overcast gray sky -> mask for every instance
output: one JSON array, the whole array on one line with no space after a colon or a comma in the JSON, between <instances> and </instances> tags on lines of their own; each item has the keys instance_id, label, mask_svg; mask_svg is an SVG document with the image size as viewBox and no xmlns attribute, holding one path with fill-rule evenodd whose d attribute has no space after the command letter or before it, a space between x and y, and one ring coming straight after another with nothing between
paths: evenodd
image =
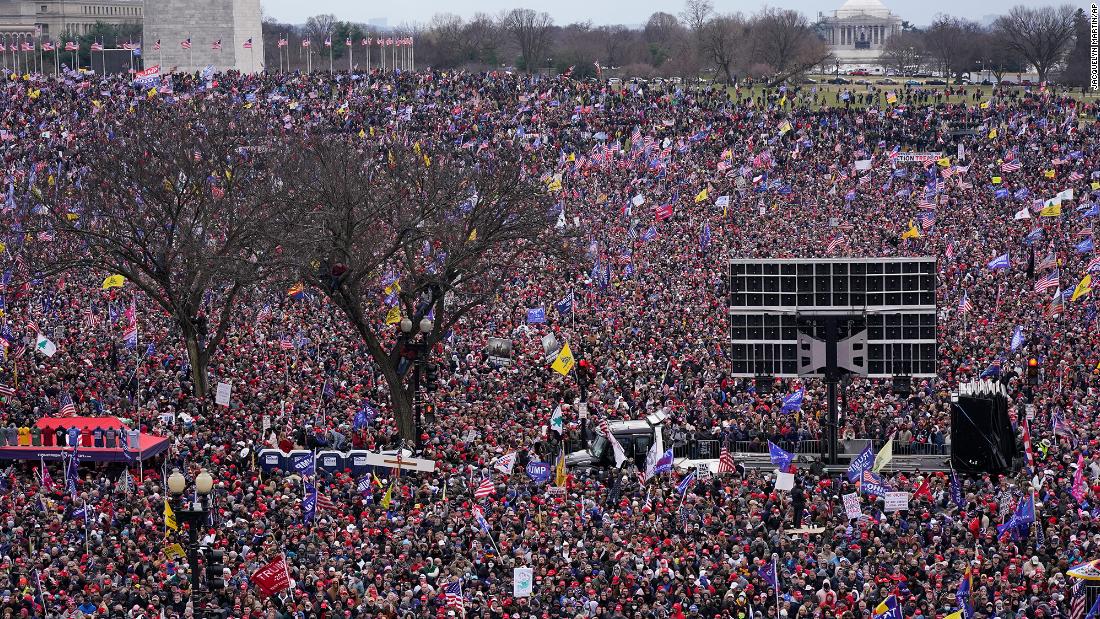
<instances>
[{"instance_id":1,"label":"overcast gray sky","mask_svg":"<svg viewBox=\"0 0 1100 619\"><path fill-rule=\"evenodd\" d=\"M384 18L391 25L407 22L425 22L438 12L451 12L467 17L478 11L496 14L502 10L520 6L549 11L558 24L589 20L595 24L641 24L654 12L661 10L676 13L682 8L681 0L644 0L592 2L588 0L475 0L421 0L417 2L365 2L361 0L315 0L309 3L298 0L261 0L265 15L290 23L303 23L311 14L332 13L339 19L360 22ZM1024 0L993 3L988 0L883 0L887 7L902 18L919 25L927 24L935 14L942 12L980 21L999 11L1005 11L1014 4L1040 5L1062 3L1055 0ZM765 5L799 10L812 18L819 12L827 13L842 4L843 0L828 3L817 0L787 0L767 2L763 0L713 0L718 11L729 12L736 11L753 12Z\"/></svg>"}]
</instances>

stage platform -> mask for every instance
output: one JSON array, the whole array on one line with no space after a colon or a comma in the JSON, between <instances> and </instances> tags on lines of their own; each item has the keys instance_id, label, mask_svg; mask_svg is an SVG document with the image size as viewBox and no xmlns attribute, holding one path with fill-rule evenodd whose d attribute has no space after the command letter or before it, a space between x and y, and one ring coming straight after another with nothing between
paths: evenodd
<instances>
[{"instance_id":1,"label":"stage platform","mask_svg":"<svg viewBox=\"0 0 1100 619\"><path fill-rule=\"evenodd\" d=\"M100 462L133 462L142 461L164 453L168 447L168 438L146 433L139 433L138 447L134 449L124 449L120 447L97 446L93 434L97 428L104 432L109 428L113 429L117 432L126 432L127 428L118 417L55 417L38 419L36 426L44 432L48 429L53 432L60 426L65 428L76 427L81 429L81 445L75 449L79 461ZM12 446L5 445L0 447L0 460L61 460L64 454L71 454L74 450L72 446L42 445ZM83 437L88 437L92 440L85 441ZM116 445L122 444L116 438Z\"/></svg>"}]
</instances>

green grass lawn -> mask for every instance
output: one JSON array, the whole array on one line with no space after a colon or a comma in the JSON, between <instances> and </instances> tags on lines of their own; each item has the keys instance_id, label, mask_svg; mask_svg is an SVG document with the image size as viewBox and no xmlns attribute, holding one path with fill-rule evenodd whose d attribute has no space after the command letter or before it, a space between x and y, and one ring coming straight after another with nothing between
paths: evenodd
<instances>
[{"instance_id":1,"label":"green grass lawn","mask_svg":"<svg viewBox=\"0 0 1100 619\"><path fill-rule=\"evenodd\" d=\"M808 96L811 90L816 88L819 95L824 92L827 105L836 106L836 94L843 90L849 90L854 93L862 93L878 91L884 93L878 106L885 107L885 92L893 91L899 95L899 100L903 100L902 95L907 87L902 84L892 85L879 83L882 77L872 76L866 77L844 76L848 79L865 79L873 83L869 86L856 84L838 85L823 83L835 76L811 75L810 77L819 83L801 85L803 95ZM973 94L976 89L982 92L979 100L989 100L993 86L973 85L962 85L965 95L951 95L942 99L946 103L974 103ZM1070 94L1075 98L1090 102L1100 102L1100 92L1081 93L1080 89L1075 89ZM752 89L741 88L740 93L741 98L750 93L754 98L759 96L766 90L760 85L755 85ZM936 86L914 86L908 88L913 89L923 88L942 92L947 87L943 85ZM737 96L736 89L730 87L726 89L731 97ZM861 106L853 102L853 107L866 107L866 103ZM915 78L922 82L929 78ZM952 89L960 88L958 85L951 85ZM1023 92L1023 87L1018 87L1019 92ZM817 107L821 107L820 98ZM907 78L896 81L904 82ZM769 92L776 93L774 88Z\"/></svg>"}]
</instances>

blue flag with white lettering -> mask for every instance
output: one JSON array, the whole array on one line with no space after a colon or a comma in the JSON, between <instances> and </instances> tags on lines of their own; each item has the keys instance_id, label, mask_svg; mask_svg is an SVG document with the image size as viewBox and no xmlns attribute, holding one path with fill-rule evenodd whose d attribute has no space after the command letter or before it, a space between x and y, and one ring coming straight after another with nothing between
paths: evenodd
<instances>
[{"instance_id":1,"label":"blue flag with white lettering","mask_svg":"<svg viewBox=\"0 0 1100 619\"><path fill-rule=\"evenodd\" d=\"M769 453L771 462L782 472L787 472L788 469L793 459L793 455L777 446L772 442L768 440Z\"/></svg>"}]
</instances>

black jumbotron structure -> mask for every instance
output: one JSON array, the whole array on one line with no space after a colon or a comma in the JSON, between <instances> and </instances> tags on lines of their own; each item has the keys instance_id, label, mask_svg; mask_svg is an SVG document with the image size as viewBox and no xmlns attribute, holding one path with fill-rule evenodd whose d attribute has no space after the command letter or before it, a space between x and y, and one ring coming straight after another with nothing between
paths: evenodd
<instances>
[{"instance_id":1,"label":"black jumbotron structure","mask_svg":"<svg viewBox=\"0 0 1100 619\"><path fill-rule=\"evenodd\" d=\"M820 377L827 383L829 417L826 427L826 457L829 464L837 464L837 384L844 374L884 377L922 377L935 376L937 356L936 269L935 258L763 259L732 259L729 263L728 298L732 376L757 377L770 381L772 377Z\"/></svg>"}]
</instances>

